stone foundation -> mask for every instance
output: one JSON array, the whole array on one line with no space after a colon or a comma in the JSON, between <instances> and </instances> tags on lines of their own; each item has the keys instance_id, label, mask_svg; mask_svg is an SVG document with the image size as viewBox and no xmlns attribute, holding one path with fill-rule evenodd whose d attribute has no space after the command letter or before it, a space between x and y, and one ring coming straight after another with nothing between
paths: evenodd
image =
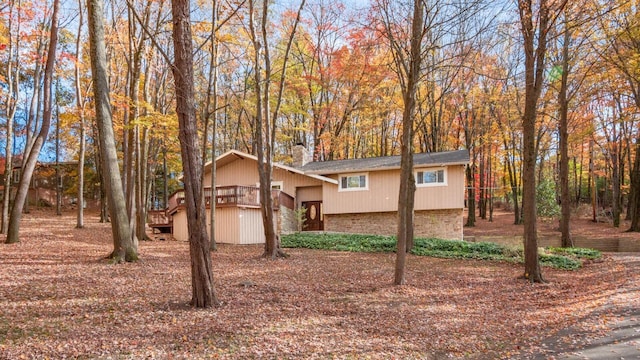
<instances>
[{"instance_id":1,"label":"stone foundation","mask_svg":"<svg viewBox=\"0 0 640 360\"><path fill-rule=\"evenodd\" d=\"M325 231L364 234L387 235L396 235L397 229L397 212L377 212L372 213L330 214L324 214L324 221ZM424 210L415 212L414 233L415 237L435 238L457 240L463 240L463 209L446 209L444 210Z\"/></svg>"},{"instance_id":2,"label":"stone foundation","mask_svg":"<svg viewBox=\"0 0 640 360\"><path fill-rule=\"evenodd\" d=\"M280 209L278 219L278 227L277 232L280 234L285 234L292 233L298 231L298 223L295 211L291 209L281 206Z\"/></svg>"}]
</instances>

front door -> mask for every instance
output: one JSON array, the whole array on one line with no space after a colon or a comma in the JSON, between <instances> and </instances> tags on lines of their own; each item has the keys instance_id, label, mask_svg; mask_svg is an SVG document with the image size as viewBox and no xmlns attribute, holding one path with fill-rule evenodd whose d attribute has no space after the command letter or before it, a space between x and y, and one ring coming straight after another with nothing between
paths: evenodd
<instances>
[{"instance_id":1,"label":"front door","mask_svg":"<svg viewBox=\"0 0 640 360\"><path fill-rule=\"evenodd\" d=\"M307 202L303 202L302 205L306 210L305 217L305 221L303 227L303 231L320 231L324 230L323 218L322 207L322 201L309 201Z\"/></svg>"}]
</instances>

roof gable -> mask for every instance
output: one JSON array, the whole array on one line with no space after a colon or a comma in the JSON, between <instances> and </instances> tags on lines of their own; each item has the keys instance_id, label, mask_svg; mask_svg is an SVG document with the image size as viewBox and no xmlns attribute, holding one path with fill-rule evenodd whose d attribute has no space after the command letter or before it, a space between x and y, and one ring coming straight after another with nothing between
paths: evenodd
<instances>
[{"instance_id":1,"label":"roof gable","mask_svg":"<svg viewBox=\"0 0 640 360\"><path fill-rule=\"evenodd\" d=\"M320 174L324 175L365 171L374 171L400 169L400 164L401 156L389 156L382 157L355 159L326 161L309 163L297 169L302 171L306 174ZM432 153L424 153L414 154L414 168L450 165L465 165L469 163L470 159L468 150L451 151Z\"/></svg>"},{"instance_id":2,"label":"roof gable","mask_svg":"<svg viewBox=\"0 0 640 360\"><path fill-rule=\"evenodd\" d=\"M248 159L257 162L257 157L253 155L245 153L235 150L231 150L217 157L215 161L216 163L216 168L226 165L232 162L237 160ZM305 173L304 171L278 163L274 163L273 167L281 169L287 171L316 179L325 182L329 182L337 185L337 180L329 178L316 174ZM206 172L211 171L212 162L210 161L206 163L204 171Z\"/></svg>"}]
</instances>

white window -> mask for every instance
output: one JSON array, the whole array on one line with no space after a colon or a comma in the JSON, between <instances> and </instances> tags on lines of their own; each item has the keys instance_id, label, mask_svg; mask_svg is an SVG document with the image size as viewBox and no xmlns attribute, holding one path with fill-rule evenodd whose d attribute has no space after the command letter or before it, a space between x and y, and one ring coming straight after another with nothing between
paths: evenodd
<instances>
[{"instance_id":1,"label":"white window","mask_svg":"<svg viewBox=\"0 0 640 360\"><path fill-rule=\"evenodd\" d=\"M446 175L446 168L435 168L437 169L422 170L416 171L416 186L420 187L429 186L444 186L447 184Z\"/></svg>"},{"instance_id":2,"label":"white window","mask_svg":"<svg viewBox=\"0 0 640 360\"><path fill-rule=\"evenodd\" d=\"M351 174L349 175L340 175L339 191L346 191L367 190L368 188L368 174Z\"/></svg>"},{"instance_id":3,"label":"white window","mask_svg":"<svg viewBox=\"0 0 640 360\"><path fill-rule=\"evenodd\" d=\"M284 189L283 185L283 181L272 181L271 184L271 189L274 190L282 190ZM256 184L256 187L260 188L260 184L258 181Z\"/></svg>"},{"instance_id":4,"label":"white window","mask_svg":"<svg viewBox=\"0 0 640 360\"><path fill-rule=\"evenodd\" d=\"M272 181L271 184L271 189L274 190L282 190L284 189L283 185L283 181Z\"/></svg>"}]
</instances>

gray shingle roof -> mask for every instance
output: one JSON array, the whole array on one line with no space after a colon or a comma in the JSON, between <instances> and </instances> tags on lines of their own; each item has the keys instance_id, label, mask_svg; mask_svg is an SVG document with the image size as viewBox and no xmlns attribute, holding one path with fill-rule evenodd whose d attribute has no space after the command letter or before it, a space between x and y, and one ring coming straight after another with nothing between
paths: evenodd
<instances>
[{"instance_id":1,"label":"gray shingle roof","mask_svg":"<svg viewBox=\"0 0 640 360\"><path fill-rule=\"evenodd\" d=\"M361 171L367 171L399 169L401 156L388 156L382 157L355 159L314 162L309 163L298 169L308 174L334 174ZM470 159L468 150L451 151L434 153L424 153L414 154L414 167L425 166L454 165L459 165L468 164Z\"/></svg>"}]
</instances>

